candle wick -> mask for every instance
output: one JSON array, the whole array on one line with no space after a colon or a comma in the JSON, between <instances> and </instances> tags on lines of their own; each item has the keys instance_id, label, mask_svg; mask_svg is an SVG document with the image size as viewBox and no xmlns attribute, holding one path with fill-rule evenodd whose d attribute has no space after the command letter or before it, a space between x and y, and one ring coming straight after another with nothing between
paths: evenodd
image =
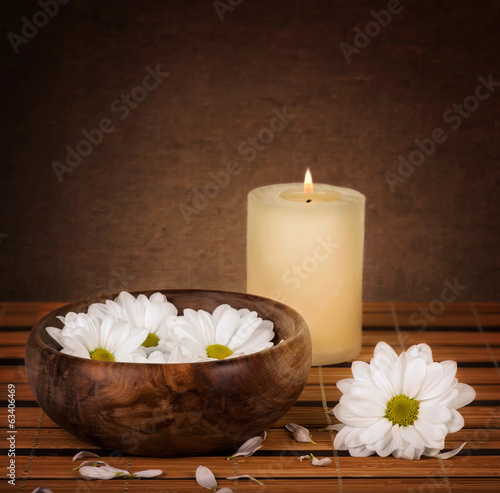
<instances>
[{"instance_id":1,"label":"candle wick","mask_svg":"<svg viewBox=\"0 0 500 493\"><path fill-rule=\"evenodd\" d=\"M309 203L313 200L311 199L307 199L307 201L305 202Z\"/></svg>"}]
</instances>

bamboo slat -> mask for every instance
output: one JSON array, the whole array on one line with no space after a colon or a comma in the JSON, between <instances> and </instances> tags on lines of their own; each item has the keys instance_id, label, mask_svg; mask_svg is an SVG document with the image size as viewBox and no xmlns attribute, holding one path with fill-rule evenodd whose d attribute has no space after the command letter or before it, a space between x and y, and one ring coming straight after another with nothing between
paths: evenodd
<instances>
[{"instance_id":1,"label":"bamboo slat","mask_svg":"<svg viewBox=\"0 0 500 493\"><path fill-rule=\"evenodd\" d=\"M447 305L445 311L429 322L424 331L412 324L412 314L429 307L428 303L365 303L364 310L363 350L357 359L369 361L377 341L384 340L398 350L423 342L431 344L435 361L450 359L458 362L457 379L475 387L478 396L472 404L460 410L465 422L463 429L446 437L446 449L452 449L466 441L466 448L457 456L446 461L427 458L416 461L405 461L380 457L356 458L343 451L337 452L332 448L334 432L318 431L330 422L337 422L334 416L326 416L325 409L331 409L338 401L341 395L336 386L337 380L351 377L350 364L344 364L312 369L306 387L295 405L269 429L263 448L252 457L226 461L226 452L204 457L168 459L120 456L78 439L62 429L40 410L28 385L23 363L25 343L31 326L46 313L62 303L0 303L0 426L2 430L0 491L30 492L41 485L51 488L54 493L83 492L186 492L201 491L194 479L195 468L201 464L211 468L217 478L219 488L226 486L238 492L379 492L500 492L500 303L459 303ZM84 481L73 469L77 463L71 461L73 454L82 449L98 451L111 465L134 471L151 468L160 468L165 472L161 477L147 480ZM8 383L16 384L16 486L8 485L5 471L8 463L6 440L8 411L6 405ZM290 421L309 427L316 445L296 442L284 427ZM298 462L296 457L312 452L319 457L332 457L332 466L319 468L306 461ZM224 479L234 473L251 475L264 482L263 488L247 480L235 481Z\"/></svg>"}]
</instances>

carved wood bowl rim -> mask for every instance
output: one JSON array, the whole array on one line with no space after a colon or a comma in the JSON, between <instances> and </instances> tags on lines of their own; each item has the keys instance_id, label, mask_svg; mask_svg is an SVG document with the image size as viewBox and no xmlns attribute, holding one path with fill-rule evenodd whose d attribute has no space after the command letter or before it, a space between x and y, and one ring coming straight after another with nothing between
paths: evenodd
<instances>
[{"instance_id":1,"label":"carved wood bowl rim","mask_svg":"<svg viewBox=\"0 0 500 493\"><path fill-rule=\"evenodd\" d=\"M55 316L68 314L72 307L82 307L86 310L90 304L107 300L113 300L120 294L117 292L98 297L91 297L65 304L51 311L37 322L33 327L30 333L35 337L37 342L41 343L50 354L77 360L83 364L90 364L113 365L133 365L139 367L148 367L152 365L174 365L178 367L202 364L207 365L222 365L243 359L254 359L274 351L280 344L289 344L300 337L302 327L299 323L296 331L286 337L282 337L277 333L273 340L274 346L254 353L215 361L205 361L182 363L142 363L120 362L111 362L92 360L63 353L58 348L59 344L45 331L46 327L51 326L47 322L52 319L56 320L56 324L62 327L62 322ZM219 290L191 289L159 289L155 290L139 290L129 292L136 297L140 294L150 296L154 293L160 292L166 296L169 301L168 294L177 295L216 294L241 297L272 304L276 308L284 310L293 315L298 315L298 321L303 321L302 316L295 310L281 302L253 294ZM274 329L276 334L276 325ZM197 310L200 308L192 308Z\"/></svg>"},{"instance_id":2,"label":"carved wood bowl rim","mask_svg":"<svg viewBox=\"0 0 500 493\"><path fill-rule=\"evenodd\" d=\"M115 298L119 293L90 298L61 306L40 319L31 331L26 347L26 371L30 386L42 410L56 423L80 438L109 449L136 455L160 457L177 457L207 454L223 450L235 449L247 439L263 432L292 407L306 384L311 364L312 353L309 329L300 314L285 304L255 295L228 291L185 289L159 289L130 292L134 295L160 292L176 305L180 314L184 308L204 309L210 312L224 302L236 308L255 310L261 318L272 320L275 325L274 346L258 352L223 360L186 363L141 363L96 361L60 353L59 344L44 330L48 326L62 327L62 322L55 317L73 311L83 312L92 303ZM140 432L135 425L155 411L159 405L160 420L153 432ZM133 429L140 440L138 448L123 443L123 430ZM200 407L203 411L197 422L190 419ZM111 396L112 401L105 401L95 388ZM185 443L186 428L196 440ZM87 413L90 408L95 413L89 423ZM224 407L223 399L232 407ZM122 385L124 374L128 379Z\"/></svg>"}]
</instances>

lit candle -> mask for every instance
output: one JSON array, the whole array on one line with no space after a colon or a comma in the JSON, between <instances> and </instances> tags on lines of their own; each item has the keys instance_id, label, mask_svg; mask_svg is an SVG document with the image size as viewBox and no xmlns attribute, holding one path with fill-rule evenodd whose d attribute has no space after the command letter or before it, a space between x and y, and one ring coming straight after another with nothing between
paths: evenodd
<instances>
[{"instance_id":1,"label":"lit candle","mask_svg":"<svg viewBox=\"0 0 500 493\"><path fill-rule=\"evenodd\" d=\"M361 349L362 301L362 278L365 196L358 192L350 189L323 184L313 184L309 169L304 184L296 183L265 186L252 190L248 196L247 277L247 292L282 301L295 309L303 316L310 329L313 348L313 365L328 365L348 360L357 356Z\"/></svg>"}]
</instances>

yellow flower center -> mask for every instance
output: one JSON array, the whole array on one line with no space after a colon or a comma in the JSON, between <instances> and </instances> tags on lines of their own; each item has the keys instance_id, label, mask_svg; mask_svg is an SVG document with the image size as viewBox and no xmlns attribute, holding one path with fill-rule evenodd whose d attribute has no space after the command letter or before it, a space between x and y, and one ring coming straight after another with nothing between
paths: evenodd
<instances>
[{"instance_id":1,"label":"yellow flower center","mask_svg":"<svg viewBox=\"0 0 500 493\"><path fill-rule=\"evenodd\" d=\"M91 352L90 353L90 358L94 360L103 361L115 361L115 359L112 353L105 349L101 348L98 348Z\"/></svg>"},{"instance_id":2,"label":"yellow flower center","mask_svg":"<svg viewBox=\"0 0 500 493\"><path fill-rule=\"evenodd\" d=\"M384 416L394 424L398 424L403 427L412 425L418 416L419 405L418 401L402 394L394 397L387 403L386 411Z\"/></svg>"},{"instance_id":3,"label":"yellow flower center","mask_svg":"<svg viewBox=\"0 0 500 493\"><path fill-rule=\"evenodd\" d=\"M158 344L160 339L159 338L156 334L152 333L149 333L146 339L142 344L142 346L149 348L152 347L156 347Z\"/></svg>"},{"instance_id":4,"label":"yellow flower center","mask_svg":"<svg viewBox=\"0 0 500 493\"><path fill-rule=\"evenodd\" d=\"M216 359L224 359L232 355L233 351L226 346L224 345L216 344L212 344L214 345L209 345L206 350L207 354L208 357Z\"/></svg>"}]
</instances>

